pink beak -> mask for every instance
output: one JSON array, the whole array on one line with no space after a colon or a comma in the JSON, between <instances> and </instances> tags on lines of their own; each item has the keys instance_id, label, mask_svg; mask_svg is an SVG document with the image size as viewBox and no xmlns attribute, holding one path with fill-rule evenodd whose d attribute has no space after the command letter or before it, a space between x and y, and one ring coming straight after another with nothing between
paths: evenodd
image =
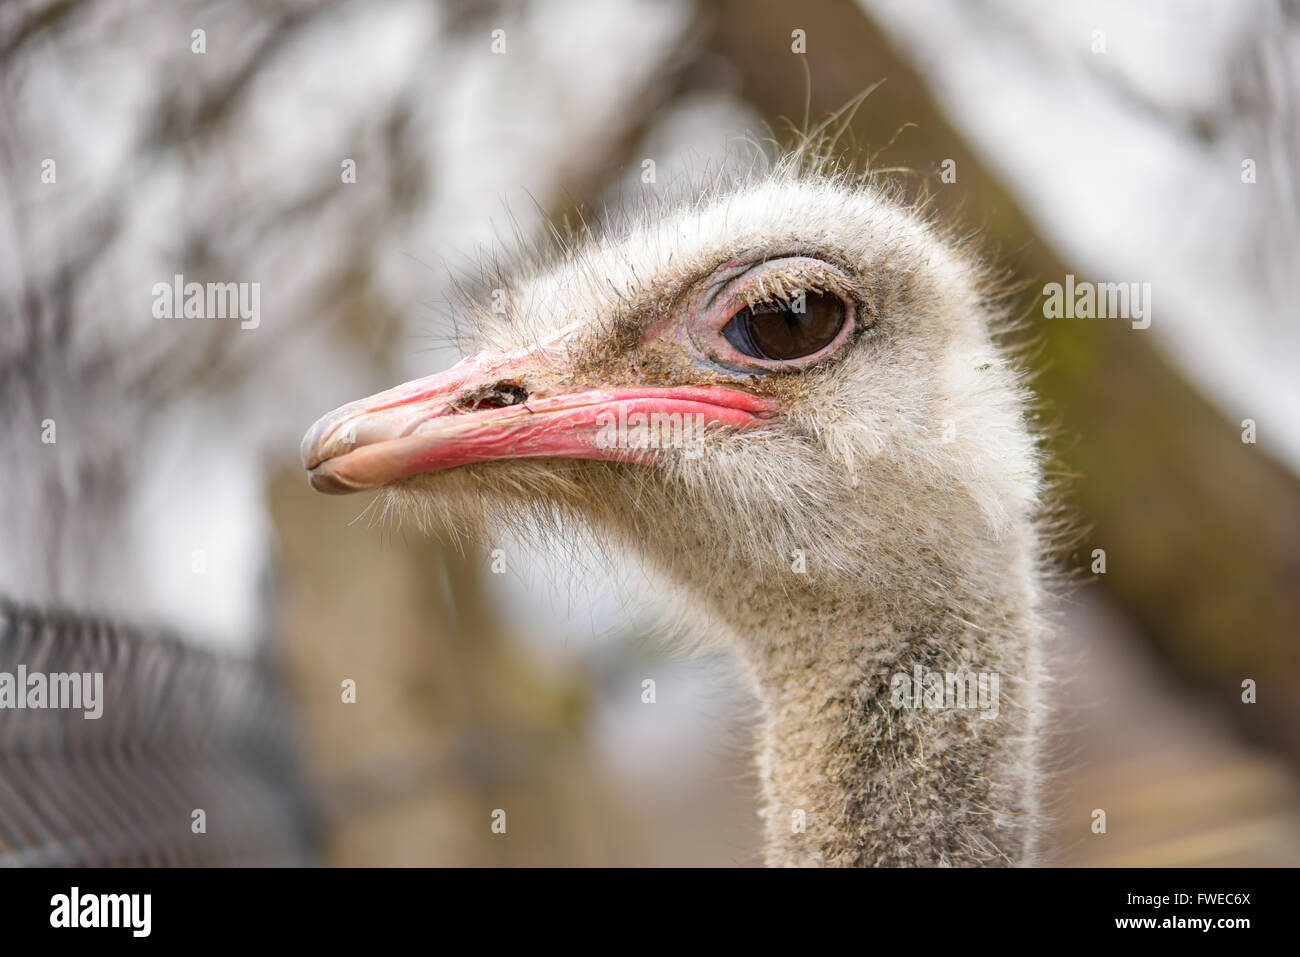
<instances>
[{"instance_id":1,"label":"pink beak","mask_svg":"<svg viewBox=\"0 0 1300 957\"><path fill-rule=\"evenodd\" d=\"M654 421L690 427L751 427L771 418L776 410L770 399L723 386L616 387L561 391L524 387L552 357L537 349L509 353L485 352L466 359L445 372L417 380L346 405L322 417L306 433L300 450L313 487L321 492L339 494L372 489L409 476L485 461L524 458L574 458L655 463L664 444L649 448L619 440L618 424Z\"/></svg>"}]
</instances>

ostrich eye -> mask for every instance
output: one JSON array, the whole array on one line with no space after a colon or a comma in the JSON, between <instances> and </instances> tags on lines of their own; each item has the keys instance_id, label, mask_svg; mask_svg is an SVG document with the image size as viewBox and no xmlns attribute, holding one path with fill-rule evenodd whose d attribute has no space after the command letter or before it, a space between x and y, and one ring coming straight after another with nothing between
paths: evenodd
<instances>
[{"instance_id":1,"label":"ostrich eye","mask_svg":"<svg viewBox=\"0 0 1300 957\"><path fill-rule=\"evenodd\" d=\"M792 360L811 355L827 347L836 337L844 325L846 314L845 302L837 295L818 293L805 296L800 311L798 302L774 301L747 307L732 317L721 331L726 340L741 353L753 358L773 360Z\"/></svg>"}]
</instances>

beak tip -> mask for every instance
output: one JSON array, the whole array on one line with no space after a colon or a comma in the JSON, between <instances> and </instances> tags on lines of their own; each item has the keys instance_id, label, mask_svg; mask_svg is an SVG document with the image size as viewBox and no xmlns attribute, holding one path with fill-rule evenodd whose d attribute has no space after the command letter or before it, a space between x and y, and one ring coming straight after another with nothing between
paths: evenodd
<instances>
[{"instance_id":1,"label":"beak tip","mask_svg":"<svg viewBox=\"0 0 1300 957\"><path fill-rule=\"evenodd\" d=\"M300 446L300 457L303 467L309 471L315 468L321 461L318 450L319 444L317 437L319 422L310 427L304 436Z\"/></svg>"},{"instance_id":2,"label":"beak tip","mask_svg":"<svg viewBox=\"0 0 1300 957\"><path fill-rule=\"evenodd\" d=\"M309 483L314 490L325 494L342 495L364 490L363 488L352 485L332 471L318 466L309 469Z\"/></svg>"},{"instance_id":3,"label":"beak tip","mask_svg":"<svg viewBox=\"0 0 1300 957\"><path fill-rule=\"evenodd\" d=\"M340 419L341 408L325 415L311 425L304 435L300 447L300 457L303 467L310 472L332 456L326 454L325 446Z\"/></svg>"}]
</instances>

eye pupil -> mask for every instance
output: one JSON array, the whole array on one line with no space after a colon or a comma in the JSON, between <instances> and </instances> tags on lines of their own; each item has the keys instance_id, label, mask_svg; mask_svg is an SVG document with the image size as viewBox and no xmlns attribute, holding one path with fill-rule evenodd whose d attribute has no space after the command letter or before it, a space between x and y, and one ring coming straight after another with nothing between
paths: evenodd
<instances>
[{"instance_id":1,"label":"eye pupil","mask_svg":"<svg viewBox=\"0 0 1300 957\"><path fill-rule=\"evenodd\" d=\"M802 311L798 311L796 302L776 302L747 308L736 314L722 331L725 338L740 352L753 358L776 360L790 360L814 354L829 345L842 329L845 319L845 304L838 296L817 294L804 297Z\"/></svg>"}]
</instances>

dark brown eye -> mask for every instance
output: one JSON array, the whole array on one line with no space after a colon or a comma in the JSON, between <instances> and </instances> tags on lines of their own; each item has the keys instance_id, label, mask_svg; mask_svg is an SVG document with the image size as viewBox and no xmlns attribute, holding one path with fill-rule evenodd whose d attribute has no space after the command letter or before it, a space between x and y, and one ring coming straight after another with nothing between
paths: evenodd
<instances>
[{"instance_id":1,"label":"dark brown eye","mask_svg":"<svg viewBox=\"0 0 1300 957\"><path fill-rule=\"evenodd\" d=\"M735 315L722 330L722 334L732 346L742 353L753 358L776 360L790 360L804 357L822 350L834 340L844 325L846 312L844 300L832 294L810 294L799 300L770 302L748 307Z\"/></svg>"}]
</instances>

